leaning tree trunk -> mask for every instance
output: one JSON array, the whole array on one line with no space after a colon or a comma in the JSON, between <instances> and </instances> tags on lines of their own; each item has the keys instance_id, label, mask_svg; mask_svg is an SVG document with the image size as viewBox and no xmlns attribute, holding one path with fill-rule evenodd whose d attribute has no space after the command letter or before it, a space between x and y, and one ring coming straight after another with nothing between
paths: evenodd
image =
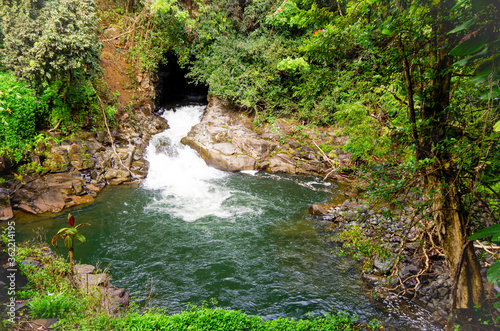
<instances>
[{"instance_id":1,"label":"leaning tree trunk","mask_svg":"<svg viewBox=\"0 0 500 331\"><path fill-rule=\"evenodd\" d=\"M431 198L433 202L432 209L440 240L451 274L454 279L455 291L452 293L453 305L452 309L459 308L472 308L476 305L480 305L483 299L483 287L482 278L480 274L480 267L475 254L473 245L469 244L467 237L467 231L464 214L461 207L461 202L456 188L453 184L455 178L451 174L449 170L437 169L435 173L426 177L426 181L428 192L433 192Z\"/></svg>"}]
</instances>

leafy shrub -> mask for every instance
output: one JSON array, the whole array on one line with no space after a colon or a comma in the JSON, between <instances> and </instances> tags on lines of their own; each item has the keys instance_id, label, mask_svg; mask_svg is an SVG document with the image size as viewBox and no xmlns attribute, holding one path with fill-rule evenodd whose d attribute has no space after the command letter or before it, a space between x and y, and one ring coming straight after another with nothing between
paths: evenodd
<instances>
[{"instance_id":1,"label":"leafy shrub","mask_svg":"<svg viewBox=\"0 0 500 331\"><path fill-rule=\"evenodd\" d=\"M23 157L26 147L35 138L37 121L42 113L43 108L37 103L37 99L34 90L27 87L24 83L20 82L14 74L9 72L0 72L0 153L6 153L12 155L17 162Z\"/></svg>"}]
</instances>

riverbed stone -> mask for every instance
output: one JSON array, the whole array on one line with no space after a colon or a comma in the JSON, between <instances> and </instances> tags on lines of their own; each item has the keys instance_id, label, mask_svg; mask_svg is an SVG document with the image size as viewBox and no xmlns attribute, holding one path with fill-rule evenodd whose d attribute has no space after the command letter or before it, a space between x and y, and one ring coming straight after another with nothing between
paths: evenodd
<instances>
[{"instance_id":1,"label":"riverbed stone","mask_svg":"<svg viewBox=\"0 0 500 331\"><path fill-rule=\"evenodd\" d=\"M327 206L325 205L317 204L313 204L308 208L309 214L313 215L314 216L323 217L329 215L329 210Z\"/></svg>"},{"instance_id":2,"label":"riverbed stone","mask_svg":"<svg viewBox=\"0 0 500 331\"><path fill-rule=\"evenodd\" d=\"M74 270L76 274L89 274L94 273L96 269L95 266L87 264L78 264L74 266Z\"/></svg>"},{"instance_id":3,"label":"riverbed stone","mask_svg":"<svg viewBox=\"0 0 500 331\"><path fill-rule=\"evenodd\" d=\"M56 190L49 190L49 191L42 193L40 197L33 202L33 206L37 208L40 213L49 212L57 213L61 211L65 206L64 196L60 191Z\"/></svg>"},{"instance_id":4,"label":"riverbed stone","mask_svg":"<svg viewBox=\"0 0 500 331\"><path fill-rule=\"evenodd\" d=\"M121 184L125 182L129 182L131 178L131 176L129 172L125 170L121 169L118 169L110 168L105 172L105 177L109 184L113 185L117 185Z\"/></svg>"},{"instance_id":5,"label":"riverbed stone","mask_svg":"<svg viewBox=\"0 0 500 331\"><path fill-rule=\"evenodd\" d=\"M8 194L3 192L0 192L0 221L6 221L11 219L14 217L13 212L10 201L10 198Z\"/></svg>"}]
</instances>

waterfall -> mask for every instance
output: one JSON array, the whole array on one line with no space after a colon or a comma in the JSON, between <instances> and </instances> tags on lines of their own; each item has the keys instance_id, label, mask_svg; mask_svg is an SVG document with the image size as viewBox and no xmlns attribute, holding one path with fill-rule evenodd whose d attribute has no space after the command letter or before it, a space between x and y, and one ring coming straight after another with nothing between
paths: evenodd
<instances>
[{"instance_id":1,"label":"waterfall","mask_svg":"<svg viewBox=\"0 0 500 331\"><path fill-rule=\"evenodd\" d=\"M168 121L170 128L163 132L154 136L147 149L146 158L150 164L148 176L142 184L145 189L154 190L159 193L152 203L147 207L158 211L168 213L174 217L190 222L209 216L215 216L221 218L229 218L234 213L223 203L233 195L229 190L222 185L221 180L231 175L206 165L196 152L189 147L181 144L180 140L187 135L191 128L199 122L206 106L195 105L181 106L174 110L166 110L162 116Z\"/></svg>"}]
</instances>

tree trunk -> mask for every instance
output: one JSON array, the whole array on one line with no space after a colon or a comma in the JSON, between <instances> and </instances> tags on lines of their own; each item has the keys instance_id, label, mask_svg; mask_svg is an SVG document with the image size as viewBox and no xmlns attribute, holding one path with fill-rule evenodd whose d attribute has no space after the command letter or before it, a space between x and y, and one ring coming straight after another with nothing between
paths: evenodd
<instances>
[{"instance_id":1,"label":"tree trunk","mask_svg":"<svg viewBox=\"0 0 500 331\"><path fill-rule=\"evenodd\" d=\"M445 37L450 29L445 21L440 22L436 15L436 24L433 28L434 38L430 44L429 52L433 70L428 87L424 92L424 101L421 116L423 123L420 133L420 142L417 146L417 160L432 159L432 164L426 168L424 178L427 191L432 202L432 212L438 231L439 239L445 254L454 281L457 285L456 295L453 299L456 306L451 308L471 308L475 305L480 305L483 298L483 288L479 265L472 245L467 245L467 226L465 222L465 213L456 181L457 175L450 152L451 147L447 145L446 141L452 133L448 132L451 78L451 71L449 70L453 63L453 57L447 54L447 50L442 46L447 43Z\"/></svg>"},{"instance_id":2,"label":"tree trunk","mask_svg":"<svg viewBox=\"0 0 500 331\"><path fill-rule=\"evenodd\" d=\"M456 188L453 184L454 177L450 176L450 172L440 169L436 169L436 172L426 177L426 181L428 192L434 192L431 198L433 202L433 215L438 230L439 238L445 254L451 274L456 284L456 293L453 299L456 308L473 308L474 305L480 305L483 299L483 288L482 279L480 273L480 267L475 254L473 245L467 245L467 231L466 226L461 208L461 202Z\"/></svg>"}]
</instances>

